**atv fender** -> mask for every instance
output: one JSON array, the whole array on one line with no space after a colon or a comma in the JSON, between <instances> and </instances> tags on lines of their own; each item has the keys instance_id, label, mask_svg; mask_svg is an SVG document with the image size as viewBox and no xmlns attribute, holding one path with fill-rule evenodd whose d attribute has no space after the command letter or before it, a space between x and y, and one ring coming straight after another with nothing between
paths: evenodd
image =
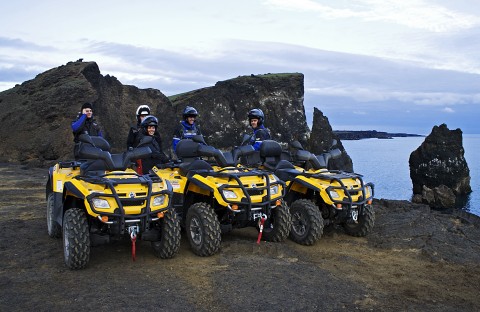
<instances>
[{"instance_id":1,"label":"atv fender","mask_svg":"<svg viewBox=\"0 0 480 312\"><path fill-rule=\"evenodd\" d=\"M61 227L63 223L63 197L63 193L53 192L54 196L53 197L54 201L54 205L52 215L52 219L57 222Z\"/></svg>"},{"instance_id":2,"label":"atv fender","mask_svg":"<svg viewBox=\"0 0 480 312\"><path fill-rule=\"evenodd\" d=\"M194 191L195 192L194 186L198 187L198 189L197 193L200 193L207 196L211 194L212 193L219 204L223 206L228 206L228 203L225 202L220 194L219 195L218 189L214 182L209 180L201 175L196 174L190 178L190 182L191 182L188 187L189 192L190 191Z\"/></svg>"},{"instance_id":3,"label":"atv fender","mask_svg":"<svg viewBox=\"0 0 480 312\"><path fill-rule=\"evenodd\" d=\"M289 184L289 188L286 192L293 191L305 194L309 188L315 191L320 191L320 188L311 182L311 179L307 177L299 175Z\"/></svg>"},{"instance_id":4,"label":"atv fender","mask_svg":"<svg viewBox=\"0 0 480 312\"><path fill-rule=\"evenodd\" d=\"M48 197L51 192L53 192L53 187L52 183L53 179L52 180L53 172L53 167L50 167L48 171L48 177L46 185L46 198L48 201Z\"/></svg>"},{"instance_id":5,"label":"atv fender","mask_svg":"<svg viewBox=\"0 0 480 312\"><path fill-rule=\"evenodd\" d=\"M84 194L71 182L66 182L64 185L64 190L63 188L64 195L64 199L67 195L71 195L77 198L82 199L84 200L85 198Z\"/></svg>"}]
</instances>

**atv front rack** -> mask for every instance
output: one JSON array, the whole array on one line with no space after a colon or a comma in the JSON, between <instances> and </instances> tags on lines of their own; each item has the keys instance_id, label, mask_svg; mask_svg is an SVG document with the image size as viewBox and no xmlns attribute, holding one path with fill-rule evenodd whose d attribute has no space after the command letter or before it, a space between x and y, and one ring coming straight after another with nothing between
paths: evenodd
<instances>
[{"instance_id":1,"label":"atv front rack","mask_svg":"<svg viewBox=\"0 0 480 312\"><path fill-rule=\"evenodd\" d=\"M271 183L269 175L273 173L264 172L255 170L255 171L233 167L225 168L219 171L202 170L189 172L188 177L198 174L204 177L208 176L216 178L227 178L229 181L234 180L238 185L224 184L218 187L219 192L225 202L231 205L237 204L238 205L247 206L248 210L251 211L253 205L262 207L265 206L270 206L272 201L271 194L271 187L275 185L282 186L282 189L280 199L285 196L286 187L284 182L276 178L276 182ZM264 186L247 187L241 182L241 177L250 177L255 176L262 178L265 182ZM225 189L240 189L244 195L244 197L241 202L231 200L225 197L223 191ZM252 203L251 196L255 196L256 193L263 193L264 190L268 191L266 195L262 197L262 202L256 203ZM228 169L242 171L238 173L226 172Z\"/></svg>"},{"instance_id":2,"label":"atv front rack","mask_svg":"<svg viewBox=\"0 0 480 312\"><path fill-rule=\"evenodd\" d=\"M334 204L349 205L363 205L369 200L374 197L374 184L370 182L366 184L363 183L362 175L354 173L350 173L342 171L334 170L327 171L334 174L310 173L306 172L301 174L307 177L325 180L329 180L330 184L333 182L337 182L340 186L330 186L326 188L326 192L330 199ZM353 179L357 181L355 182L360 182L360 186L355 188L349 188L343 183L342 179ZM347 196L341 199L336 199L332 197L330 191L335 191L340 190ZM371 196L367 198L366 195L366 189L368 186L371 190ZM360 195L356 201L354 201L352 196L356 196L360 191Z\"/></svg>"},{"instance_id":3,"label":"atv front rack","mask_svg":"<svg viewBox=\"0 0 480 312\"><path fill-rule=\"evenodd\" d=\"M95 192L88 195L86 197L92 211L97 214L114 218L115 221L108 221L108 224L115 224L119 227L120 235L125 233L126 224L131 223L140 223L139 228L140 232L144 232L149 226L151 222L158 220L155 214L168 211L171 207L170 202L166 207L151 211L150 205L152 197L164 194L167 200L171 200L173 194L171 184L166 180L167 189L157 192L152 192L152 183L162 181L161 177L145 175L139 175L136 173L112 172L98 176L76 176L75 179L82 180L88 183L102 185L110 190L111 194L105 193ZM134 194L129 198L124 194L119 194L114 187L121 184L126 184L147 185L148 189L145 195ZM100 210L94 206L93 201L96 198L107 198L114 198L118 208L113 213ZM143 206L141 214L126 214L124 206ZM130 176L135 174L136 178L117 179L107 178L113 176L117 177L126 175Z\"/></svg>"}]
</instances>

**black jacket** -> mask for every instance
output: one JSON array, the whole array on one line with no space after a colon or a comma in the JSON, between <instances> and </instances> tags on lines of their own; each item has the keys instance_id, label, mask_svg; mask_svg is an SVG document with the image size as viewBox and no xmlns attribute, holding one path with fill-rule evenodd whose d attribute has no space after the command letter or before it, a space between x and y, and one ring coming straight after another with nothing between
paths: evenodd
<instances>
[{"instance_id":1,"label":"black jacket","mask_svg":"<svg viewBox=\"0 0 480 312\"><path fill-rule=\"evenodd\" d=\"M149 172L155 165L169 162L170 160L165 154L162 149L161 139L159 133L155 132L153 139L149 145L147 145L152 151L151 156L146 158L142 159L142 174L148 174ZM148 136L148 134L142 129L136 134L135 144L135 148L140 143L143 137Z\"/></svg>"},{"instance_id":2,"label":"black jacket","mask_svg":"<svg viewBox=\"0 0 480 312\"><path fill-rule=\"evenodd\" d=\"M78 154L80 147L79 136L82 134L87 134L91 136L98 136L103 137L102 132L100 127L93 118L89 118L84 114L79 114L76 120L71 122L71 127L74 137L74 143L75 141L74 150L74 155L75 159L79 159Z\"/></svg>"}]
</instances>

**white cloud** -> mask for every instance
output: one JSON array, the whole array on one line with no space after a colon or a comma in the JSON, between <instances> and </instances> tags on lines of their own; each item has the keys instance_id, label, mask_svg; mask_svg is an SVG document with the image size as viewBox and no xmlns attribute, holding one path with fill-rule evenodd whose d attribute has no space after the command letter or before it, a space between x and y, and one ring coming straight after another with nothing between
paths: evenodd
<instances>
[{"instance_id":1,"label":"white cloud","mask_svg":"<svg viewBox=\"0 0 480 312\"><path fill-rule=\"evenodd\" d=\"M446 107L441 111L448 113L454 113L455 112L452 108L448 107Z\"/></svg>"},{"instance_id":2,"label":"white cloud","mask_svg":"<svg viewBox=\"0 0 480 312\"><path fill-rule=\"evenodd\" d=\"M355 102L391 102L395 101L414 104L424 106L436 106L469 104L480 105L480 93L472 94L441 92L416 92L394 91L375 89L370 89L365 87L353 86L330 86L332 87L316 88L309 88L305 91L312 94L324 96L347 97L355 100Z\"/></svg>"},{"instance_id":3,"label":"white cloud","mask_svg":"<svg viewBox=\"0 0 480 312\"><path fill-rule=\"evenodd\" d=\"M479 18L473 15L461 13L449 10L447 8L420 0L406 0L402 1L394 0L362 0L350 1L348 7L341 3L333 3L329 1L297 0L266 0L265 4L282 9L309 12L315 12L326 18L332 19L349 18L357 18L366 21L378 21L397 24L418 29L422 29L433 32L442 32L460 30L474 27L480 23Z\"/></svg>"}]
</instances>

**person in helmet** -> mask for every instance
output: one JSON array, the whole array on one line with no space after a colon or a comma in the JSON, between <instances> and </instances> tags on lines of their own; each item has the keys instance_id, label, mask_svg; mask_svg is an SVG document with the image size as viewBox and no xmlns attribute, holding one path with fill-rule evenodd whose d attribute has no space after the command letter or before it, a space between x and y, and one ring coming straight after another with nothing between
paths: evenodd
<instances>
[{"instance_id":1,"label":"person in helmet","mask_svg":"<svg viewBox=\"0 0 480 312\"><path fill-rule=\"evenodd\" d=\"M149 172L155 165L169 162L170 160L165 154L162 149L162 146L160 136L157 130L158 126L158 120L155 116L147 115L142 120L137 136L136 136L134 145L138 146L141 141L142 141L143 137L148 136L152 137L153 139L149 145L146 145L152 150L152 154L149 157L142 159L139 165L142 174L148 174Z\"/></svg>"},{"instance_id":2,"label":"person in helmet","mask_svg":"<svg viewBox=\"0 0 480 312\"><path fill-rule=\"evenodd\" d=\"M140 125L143 120L146 116L150 115L151 113L150 107L148 105L144 104L139 106L138 107L136 111L136 125L130 127L130 128L127 139L127 149L131 149L135 147L136 136L137 136L140 129Z\"/></svg>"},{"instance_id":3,"label":"person in helmet","mask_svg":"<svg viewBox=\"0 0 480 312\"><path fill-rule=\"evenodd\" d=\"M183 119L175 130L173 136L172 147L175 152L177 143L182 139L191 139L195 135L202 135L200 127L196 122L196 119L198 115L197 111L194 107L186 106L182 113Z\"/></svg>"},{"instance_id":4,"label":"person in helmet","mask_svg":"<svg viewBox=\"0 0 480 312\"><path fill-rule=\"evenodd\" d=\"M80 147L79 136L82 134L87 134L91 136L98 136L102 137L102 132L101 128L98 124L93 117L93 106L90 102L86 102L81 106L81 110L78 115L75 121L72 121L71 126L72 131L74 135L74 143L75 141L74 150L74 156L77 161L78 159L78 152Z\"/></svg>"},{"instance_id":5,"label":"person in helmet","mask_svg":"<svg viewBox=\"0 0 480 312\"><path fill-rule=\"evenodd\" d=\"M250 138L250 143L254 148L254 149L258 151L263 140L267 140L271 138L269 130L264 126L264 112L260 109L256 108L251 110L250 110L248 114L249 124L253 132Z\"/></svg>"}]
</instances>

